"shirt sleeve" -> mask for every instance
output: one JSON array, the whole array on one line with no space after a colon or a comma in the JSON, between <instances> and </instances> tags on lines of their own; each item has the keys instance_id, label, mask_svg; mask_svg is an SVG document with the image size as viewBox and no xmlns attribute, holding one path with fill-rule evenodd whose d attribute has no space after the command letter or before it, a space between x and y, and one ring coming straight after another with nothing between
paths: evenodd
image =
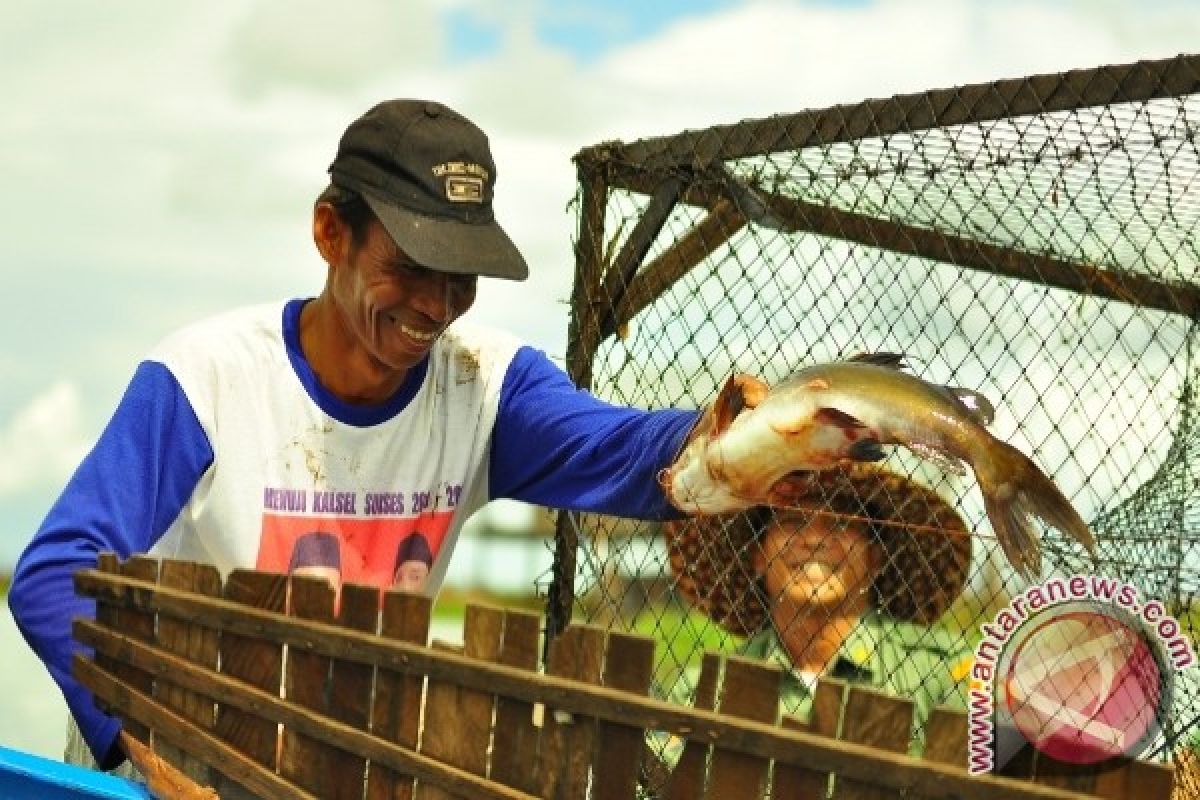
<instances>
[{"instance_id":1,"label":"shirt sleeve","mask_svg":"<svg viewBox=\"0 0 1200 800\"><path fill-rule=\"evenodd\" d=\"M73 575L79 569L95 565L99 553L112 550L122 558L148 551L171 525L214 458L210 443L179 384L164 365L150 361L140 364L115 413L92 450L82 462L16 564L8 599L15 621L29 645L41 659L64 694L64 698L98 764L109 770L125 759L115 745L120 723L97 709L92 695L71 676L72 655L91 652L71 639L71 620L77 616L95 618L95 602L74 594Z\"/></svg>"},{"instance_id":2,"label":"shirt sleeve","mask_svg":"<svg viewBox=\"0 0 1200 800\"><path fill-rule=\"evenodd\" d=\"M517 352L507 372L502 387L489 464L489 486L491 498L506 497L549 507L646 519L663 519L680 515L669 505L656 475L673 460L700 413L694 410L649 411L609 404L574 386L567 375L540 351L525 346Z\"/></svg>"}]
</instances>

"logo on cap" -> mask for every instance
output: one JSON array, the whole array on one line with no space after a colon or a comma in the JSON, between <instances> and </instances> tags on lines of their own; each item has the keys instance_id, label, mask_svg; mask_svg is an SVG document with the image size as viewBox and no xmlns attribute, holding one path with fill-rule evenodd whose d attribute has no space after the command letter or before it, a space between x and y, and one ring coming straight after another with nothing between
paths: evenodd
<instances>
[{"instance_id":1,"label":"logo on cap","mask_svg":"<svg viewBox=\"0 0 1200 800\"><path fill-rule=\"evenodd\" d=\"M489 177L487 169L479 164L455 161L436 165L432 169L435 176L444 178L446 198L452 202L484 203L484 186Z\"/></svg>"}]
</instances>

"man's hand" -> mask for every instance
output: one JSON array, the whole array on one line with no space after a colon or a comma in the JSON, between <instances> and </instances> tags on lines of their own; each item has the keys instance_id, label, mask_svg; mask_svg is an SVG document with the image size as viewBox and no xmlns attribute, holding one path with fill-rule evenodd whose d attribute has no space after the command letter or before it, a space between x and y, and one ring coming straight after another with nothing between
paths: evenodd
<instances>
[{"instance_id":1,"label":"man's hand","mask_svg":"<svg viewBox=\"0 0 1200 800\"><path fill-rule=\"evenodd\" d=\"M164 760L126 731L121 731L120 736L121 745L131 762L145 778L147 788L154 797L160 800L220 800L219 796L213 788L199 786L176 768Z\"/></svg>"}]
</instances>

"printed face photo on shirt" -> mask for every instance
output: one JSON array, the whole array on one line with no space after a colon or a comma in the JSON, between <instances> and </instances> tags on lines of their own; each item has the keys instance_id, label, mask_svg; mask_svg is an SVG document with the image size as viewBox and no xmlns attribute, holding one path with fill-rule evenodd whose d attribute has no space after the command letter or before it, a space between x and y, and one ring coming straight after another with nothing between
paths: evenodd
<instances>
[{"instance_id":1,"label":"printed face photo on shirt","mask_svg":"<svg viewBox=\"0 0 1200 800\"><path fill-rule=\"evenodd\" d=\"M423 592L452 520L453 512L434 512L410 518L385 517L363 518L274 513L264 513L256 569L270 572L320 576L337 588L344 583L356 583L389 588L394 587Z\"/></svg>"},{"instance_id":2,"label":"printed face photo on shirt","mask_svg":"<svg viewBox=\"0 0 1200 800\"><path fill-rule=\"evenodd\" d=\"M423 590L433 563L433 554L426 536L419 532L415 532L402 539L397 549L392 584L393 588L414 592L419 592Z\"/></svg>"}]
</instances>

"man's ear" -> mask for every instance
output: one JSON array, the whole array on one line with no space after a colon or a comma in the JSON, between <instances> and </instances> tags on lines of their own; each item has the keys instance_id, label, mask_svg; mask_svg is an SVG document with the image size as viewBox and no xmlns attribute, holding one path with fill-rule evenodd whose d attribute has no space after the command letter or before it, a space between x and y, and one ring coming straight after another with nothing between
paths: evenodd
<instances>
[{"instance_id":1,"label":"man's ear","mask_svg":"<svg viewBox=\"0 0 1200 800\"><path fill-rule=\"evenodd\" d=\"M328 265L332 267L341 262L349 235L348 227L330 204L326 202L320 202L314 207L312 228L314 242L319 252Z\"/></svg>"}]
</instances>

